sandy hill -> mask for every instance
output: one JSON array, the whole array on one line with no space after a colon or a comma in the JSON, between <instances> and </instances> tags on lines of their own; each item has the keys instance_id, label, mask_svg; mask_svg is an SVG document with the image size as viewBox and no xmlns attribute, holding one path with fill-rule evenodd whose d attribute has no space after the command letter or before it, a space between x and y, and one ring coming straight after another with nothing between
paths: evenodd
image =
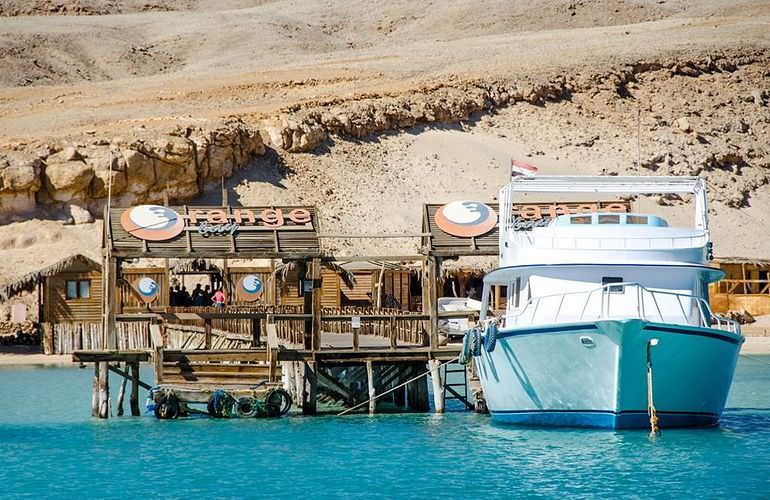
<instances>
[{"instance_id":1,"label":"sandy hill","mask_svg":"<svg viewBox=\"0 0 770 500\"><path fill-rule=\"evenodd\" d=\"M426 2L189 0L0 0L0 211L5 224L0 229L0 277L20 274L75 250L98 252L99 222L65 226L68 220L86 221L104 205L105 179L112 175L119 204L158 200L167 192L174 200L219 200L216 185L225 176L232 203L315 203L322 207L322 224L330 232L412 232L418 228L421 203L468 197L492 199L505 179L511 156L530 160L547 173L669 173L707 176L712 190L717 255L770 256L762 235L769 226L770 6L764 1L606 0L463 0ZM370 242L330 241L335 252L413 250L415 241ZM661 208L677 219L684 211L676 204Z\"/></svg>"}]
</instances>

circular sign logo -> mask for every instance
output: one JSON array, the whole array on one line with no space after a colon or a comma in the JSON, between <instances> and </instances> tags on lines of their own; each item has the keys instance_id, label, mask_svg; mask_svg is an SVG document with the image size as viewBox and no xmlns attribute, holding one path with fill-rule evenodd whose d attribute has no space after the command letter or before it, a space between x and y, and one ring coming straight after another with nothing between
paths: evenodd
<instances>
[{"instance_id":1,"label":"circular sign logo","mask_svg":"<svg viewBox=\"0 0 770 500\"><path fill-rule=\"evenodd\" d=\"M250 274L242 277L239 281L237 289L239 298L244 301L251 302L258 300L261 296L264 288L262 280L257 275Z\"/></svg>"},{"instance_id":2,"label":"circular sign logo","mask_svg":"<svg viewBox=\"0 0 770 500\"><path fill-rule=\"evenodd\" d=\"M153 302L157 298L158 288L157 282L153 279L148 277L141 277L134 281L134 287L137 291L144 302L149 303Z\"/></svg>"},{"instance_id":3,"label":"circular sign logo","mask_svg":"<svg viewBox=\"0 0 770 500\"><path fill-rule=\"evenodd\" d=\"M150 241L165 241L173 238L181 233L184 228L184 221L180 215L170 208L156 205L139 205L125 210L121 216L121 223L124 229L137 238Z\"/></svg>"},{"instance_id":4,"label":"circular sign logo","mask_svg":"<svg viewBox=\"0 0 770 500\"><path fill-rule=\"evenodd\" d=\"M472 201L456 201L445 205L438 209L435 216L435 220L438 227L449 234L460 237L471 237L480 236L487 233L493 229L497 222L497 215L495 211L484 203Z\"/></svg>"}]
</instances>

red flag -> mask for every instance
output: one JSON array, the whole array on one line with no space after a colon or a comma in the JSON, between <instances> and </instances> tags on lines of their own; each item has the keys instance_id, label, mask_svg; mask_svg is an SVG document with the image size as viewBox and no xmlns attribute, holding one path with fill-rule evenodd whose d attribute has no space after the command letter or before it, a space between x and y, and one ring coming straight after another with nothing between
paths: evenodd
<instances>
[{"instance_id":1,"label":"red flag","mask_svg":"<svg viewBox=\"0 0 770 500\"><path fill-rule=\"evenodd\" d=\"M533 176L537 174L538 168L533 165L523 162L511 159L511 173L512 177L524 175L525 176Z\"/></svg>"}]
</instances>

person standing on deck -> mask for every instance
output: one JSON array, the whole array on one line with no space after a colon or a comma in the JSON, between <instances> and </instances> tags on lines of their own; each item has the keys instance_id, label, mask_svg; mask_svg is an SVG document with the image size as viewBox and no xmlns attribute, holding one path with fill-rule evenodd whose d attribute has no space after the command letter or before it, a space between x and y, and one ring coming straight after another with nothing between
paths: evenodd
<instances>
[{"instance_id":1,"label":"person standing on deck","mask_svg":"<svg viewBox=\"0 0 770 500\"><path fill-rule=\"evenodd\" d=\"M203 306L207 306L208 307L212 305L212 294L210 285L206 285L203 294Z\"/></svg>"},{"instance_id":2,"label":"person standing on deck","mask_svg":"<svg viewBox=\"0 0 770 500\"><path fill-rule=\"evenodd\" d=\"M197 283L195 288L192 294L192 305L198 307L203 306L205 301L202 286L200 283Z\"/></svg>"},{"instance_id":3,"label":"person standing on deck","mask_svg":"<svg viewBox=\"0 0 770 500\"><path fill-rule=\"evenodd\" d=\"M225 304L225 295L220 287L216 291L213 295L213 305L218 308L224 308Z\"/></svg>"}]
</instances>

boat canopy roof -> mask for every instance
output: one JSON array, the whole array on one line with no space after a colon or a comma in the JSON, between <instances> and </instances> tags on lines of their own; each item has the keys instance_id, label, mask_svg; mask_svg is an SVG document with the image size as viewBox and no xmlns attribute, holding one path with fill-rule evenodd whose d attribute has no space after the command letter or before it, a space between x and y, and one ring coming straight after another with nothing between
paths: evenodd
<instances>
[{"instance_id":1,"label":"boat canopy roof","mask_svg":"<svg viewBox=\"0 0 770 500\"><path fill-rule=\"evenodd\" d=\"M638 227L668 227L668 223L661 217L651 214L627 213L599 212L595 213L587 213L579 214L561 215L552 220L550 224L553 227L558 227L588 225L624 225Z\"/></svg>"},{"instance_id":2,"label":"boat canopy roof","mask_svg":"<svg viewBox=\"0 0 770 500\"><path fill-rule=\"evenodd\" d=\"M641 268L672 269L679 269L690 268L703 274L704 280L708 283L716 282L723 278L726 274L720 269L708 266L692 264L679 264L675 263L667 264L658 263L642 264L637 263L621 264L599 264L564 263L560 264L545 264L514 266L501 267L487 273L484 279L485 285L507 285L524 274L535 275L547 275L565 268L584 268L588 269L614 267Z\"/></svg>"}]
</instances>

